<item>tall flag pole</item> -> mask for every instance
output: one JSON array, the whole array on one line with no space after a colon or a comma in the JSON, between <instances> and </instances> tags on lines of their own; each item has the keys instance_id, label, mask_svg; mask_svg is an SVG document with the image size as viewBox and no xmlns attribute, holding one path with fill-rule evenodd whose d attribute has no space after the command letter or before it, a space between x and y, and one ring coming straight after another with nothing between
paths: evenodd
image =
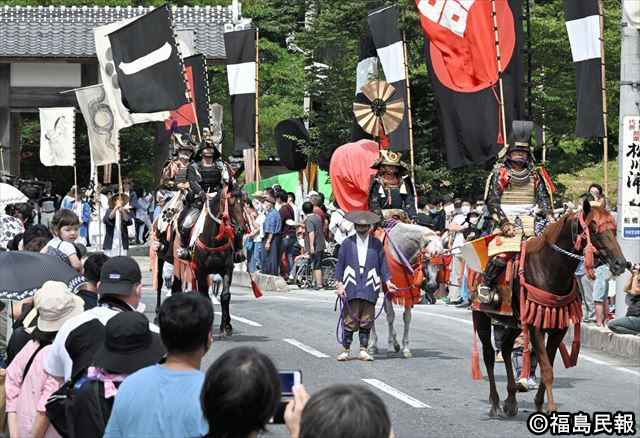
<instances>
[{"instance_id":1,"label":"tall flag pole","mask_svg":"<svg viewBox=\"0 0 640 438\"><path fill-rule=\"evenodd\" d=\"M496 55L498 71L498 77L500 98L499 106L500 104L501 120L501 127L502 141L504 145L499 154L500 157L504 156L508 148L505 114L504 103L504 96L502 76L503 73L500 52L500 48L497 17L495 0L491 0L492 6L493 29L494 29L496 51ZM498 139L498 144L500 144L500 139Z\"/></svg>"},{"instance_id":2,"label":"tall flag pole","mask_svg":"<svg viewBox=\"0 0 640 438\"><path fill-rule=\"evenodd\" d=\"M600 37L601 63L601 71L602 105L603 129L603 153L604 175L604 192L605 198L608 197L608 126L607 122L608 118L607 111L606 75L605 64L604 28L603 0L598 0L599 12Z\"/></svg>"},{"instance_id":3,"label":"tall flag pole","mask_svg":"<svg viewBox=\"0 0 640 438\"><path fill-rule=\"evenodd\" d=\"M405 70L405 75L406 97L408 121L410 157L411 173L412 182L415 183L415 172L414 149L413 141L412 118L411 100L408 63L408 53L406 37L404 30L402 34L403 38L404 66ZM417 201L417 196L413 198ZM416 192L414 186L414 194Z\"/></svg>"},{"instance_id":4,"label":"tall flag pole","mask_svg":"<svg viewBox=\"0 0 640 438\"><path fill-rule=\"evenodd\" d=\"M259 158L259 151L260 147L259 140L259 31L257 27L255 30L255 172L256 190L258 190L261 177L260 173Z\"/></svg>"},{"instance_id":5,"label":"tall flag pole","mask_svg":"<svg viewBox=\"0 0 640 438\"><path fill-rule=\"evenodd\" d=\"M387 82L394 86L396 91L389 99L393 100L403 98L405 105L404 116L397 129L389 134L390 149L397 151L405 151L410 150L410 137L407 98L406 69L402 35L398 27L399 15L397 7L386 5L369 12L368 16L369 26L384 73Z\"/></svg>"}]
</instances>

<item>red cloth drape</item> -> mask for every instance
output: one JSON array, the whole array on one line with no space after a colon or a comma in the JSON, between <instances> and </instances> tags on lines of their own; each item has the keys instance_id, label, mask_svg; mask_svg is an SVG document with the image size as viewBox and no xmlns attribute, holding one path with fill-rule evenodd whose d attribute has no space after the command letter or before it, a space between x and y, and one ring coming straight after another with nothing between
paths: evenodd
<instances>
[{"instance_id":1,"label":"red cloth drape","mask_svg":"<svg viewBox=\"0 0 640 438\"><path fill-rule=\"evenodd\" d=\"M336 199L342 209L346 212L357 210L367 210L368 193L371 177L377 171L370 168L379 155L378 143L371 140L364 139L354 143L348 143L337 148L331 159L329 171L332 189Z\"/></svg>"}]
</instances>

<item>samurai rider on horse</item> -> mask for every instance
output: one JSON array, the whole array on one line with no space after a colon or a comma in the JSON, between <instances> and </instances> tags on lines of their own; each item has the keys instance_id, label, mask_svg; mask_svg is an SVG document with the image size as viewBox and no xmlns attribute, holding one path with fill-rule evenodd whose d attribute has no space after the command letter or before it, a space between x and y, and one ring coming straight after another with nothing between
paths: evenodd
<instances>
[{"instance_id":1,"label":"samurai rider on horse","mask_svg":"<svg viewBox=\"0 0 640 438\"><path fill-rule=\"evenodd\" d=\"M392 219L396 219L406 223L410 222L415 223L417 216L415 201L414 184L406 173L406 165L402 161L399 153L388 150L380 150L380 156L370 168L378 170L377 174L372 176L368 197L369 209L380 217L382 223Z\"/></svg>"},{"instance_id":2,"label":"samurai rider on horse","mask_svg":"<svg viewBox=\"0 0 640 438\"><path fill-rule=\"evenodd\" d=\"M499 297L495 290L497 282L509 259L515 254L520 252L523 238L534 237L534 212L537 207L548 223L555 223L549 189L550 179L544 168L534 168L530 145L533 123L529 121L514 121L512 132L509 137L507 155L504 163L496 165L488 179L485 200L489 213L503 234L492 240L488 246L489 259L484 272L482 284L478 288L478 297L483 304L499 305Z\"/></svg>"},{"instance_id":3,"label":"samurai rider on horse","mask_svg":"<svg viewBox=\"0 0 640 438\"><path fill-rule=\"evenodd\" d=\"M224 187L234 183L233 177L228 164L221 159L221 153L209 136L204 136L198 147L195 161L188 166L187 173L187 180L189 184L189 192L186 199L187 203L180 228L180 248L177 255L180 259L189 260L193 254L190 249L191 229L196 223L206 203L207 199L215 197ZM234 235L234 263L241 263L245 258L242 252L242 231L236 228Z\"/></svg>"}]
</instances>

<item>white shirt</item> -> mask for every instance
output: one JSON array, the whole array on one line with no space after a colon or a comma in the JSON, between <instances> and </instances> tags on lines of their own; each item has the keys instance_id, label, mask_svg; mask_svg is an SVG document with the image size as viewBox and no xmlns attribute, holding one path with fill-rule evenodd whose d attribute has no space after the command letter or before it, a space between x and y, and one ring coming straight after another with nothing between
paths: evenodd
<instances>
[{"instance_id":1,"label":"white shirt","mask_svg":"<svg viewBox=\"0 0 640 438\"><path fill-rule=\"evenodd\" d=\"M294 213L294 220L296 223L300 223L301 219L301 212L300 210L295 204L289 203L293 209Z\"/></svg>"},{"instance_id":2,"label":"white shirt","mask_svg":"<svg viewBox=\"0 0 640 438\"><path fill-rule=\"evenodd\" d=\"M366 261L369 239L369 233L363 241L359 235L356 238L358 261L360 268L364 268Z\"/></svg>"},{"instance_id":3,"label":"white shirt","mask_svg":"<svg viewBox=\"0 0 640 438\"><path fill-rule=\"evenodd\" d=\"M97 318L104 326L110 318L120 313L107 307L97 306L82 313L66 321L59 330L52 344L52 347L45 361L44 369L50 375L56 377L64 377L65 381L71 380L73 362L68 353L65 347L66 340L72 331L85 323ZM155 333L159 333L159 329L156 325L149 323L150 330Z\"/></svg>"},{"instance_id":4,"label":"white shirt","mask_svg":"<svg viewBox=\"0 0 640 438\"><path fill-rule=\"evenodd\" d=\"M329 230L333 233L336 243L341 244L344 240L346 238L354 234L355 234L354 224L351 222L344 219L344 213L340 208L331 214L330 222L329 226ZM340 229L341 226L347 229L347 234L343 233Z\"/></svg>"},{"instance_id":5,"label":"white shirt","mask_svg":"<svg viewBox=\"0 0 640 438\"><path fill-rule=\"evenodd\" d=\"M458 231L454 233L454 238L452 246L452 254L460 254L458 247L464 245L465 241L462 231ZM462 214L458 214L453 217L451 222L456 225L463 225L466 219L466 215Z\"/></svg>"},{"instance_id":6,"label":"white shirt","mask_svg":"<svg viewBox=\"0 0 640 438\"><path fill-rule=\"evenodd\" d=\"M255 221L255 225L260 229L259 233L258 233L253 237L253 241L257 243L257 242L261 242L264 236L263 225L264 222L267 216L263 213L265 212L260 212Z\"/></svg>"}]
</instances>

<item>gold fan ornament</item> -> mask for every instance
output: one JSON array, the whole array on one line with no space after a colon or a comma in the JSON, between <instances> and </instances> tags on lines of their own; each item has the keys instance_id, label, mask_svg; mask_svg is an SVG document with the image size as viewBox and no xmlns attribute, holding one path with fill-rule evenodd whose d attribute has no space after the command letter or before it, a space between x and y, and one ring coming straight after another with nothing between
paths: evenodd
<instances>
[{"instance_id":1,"label":"gold fan ornament","mask_svg":"<svg viewBox=\"0 0 640 438\"><path fill-rule=\"evenodd\" d=\"M365 132L377 137L379 133L380 124L387 135L396 129L402 120L404 113L404 102L402 98L389 101L395 92L395 87L382 80L371 80L364 85L361 89L362 93L367 97L370 103L353 103L353 110L358 124L362 127Z\"/></svg>"}]
</instances>

